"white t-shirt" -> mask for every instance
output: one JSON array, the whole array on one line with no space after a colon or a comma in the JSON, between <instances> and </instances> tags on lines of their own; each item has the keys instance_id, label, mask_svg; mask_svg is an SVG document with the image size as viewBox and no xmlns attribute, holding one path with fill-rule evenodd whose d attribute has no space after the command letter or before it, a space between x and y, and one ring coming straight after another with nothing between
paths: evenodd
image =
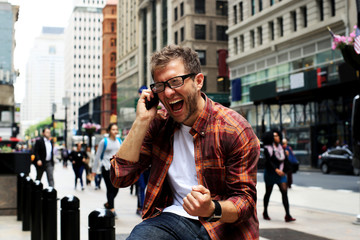
<instances>
[{"instance_id":1,"label":"white t-shirt","mask_svg":"<svg viewBox=\"0 0 360 240\"><path fill-rule=\"evenodd\" d=\"M198 184L198 183L195 165L193 136L189 132L191 128L182 124L180 130L175 132L174 137L174 149L173 160L171 164L168 172L168 176L169 184L173 193L173 197L174 201L172 205L164 209L164 212L171 212L181 216L197 220L199 218L189 215L183 208L183 199L187 194L191 192L193 186Z\"/></svg>"}]
</instances>

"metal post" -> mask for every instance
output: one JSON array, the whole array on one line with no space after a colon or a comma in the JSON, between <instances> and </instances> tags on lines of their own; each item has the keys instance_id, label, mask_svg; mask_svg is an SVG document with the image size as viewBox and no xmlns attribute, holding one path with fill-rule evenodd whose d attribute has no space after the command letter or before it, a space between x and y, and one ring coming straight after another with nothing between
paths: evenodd
<instances>
[{"instance_id":1,"label":"metal post","mask_svg":"<svg viewBox=\"0 0 360 240\"><path fill-rule=\"evenodd\" d=\"M23 210L22 221L23 219L22 230L25 231L30 231L31 212L31 188L32 180L28 175L25 179L24 189L23 194L23 200L24 198L23 205Z\"/></svg>"},{"instance_id":2,"label":"metal post","mask_svg":"<svg viewBox=\"0 0 360 240\"><path fill-rule=\"evenodd\" d=\"M22 220L23 206L23 190L26 176L25 173L20 173L17 178L17 220L20 221Z\"/></svg>"},{"instance_id":3,"label":"metal post","mask_svg":"<svg viewBox=\"0 0 360 240\"><path fill-rule=\"evenodd\" d=\"M109 210L107 209L97 209L89 214L88 218L89 226L89 240L115 240L115 217L113 213Z\"/></svg>"},{"instance_id":4,"label":"metal post","mask_svg":"<svg viewBox=\"0 0 360 240\"><path fill-rule=\"evenodd\" d=\"M61 199L61 240L80 240L80 217L79 206L80 202L78 198L74 196L67 196Z\"/></svg>"},{"instance_id":5,"label":"metal post","mask_svg":"<svg viewBox=\"0 0 360 240\"><path fill-rule=\"evenodd\" d=\"M31 198L31 207L32 211L31 218L31 222L30 226L31 230L31 240L42 240L41 235L41 225L42 205L42 194L43 186L40 180L37 180L32 183Z\"/></svg>"},{"instance_id":6,"label":"metal post","mask_svg":"<svg viewBox=\"0 0 360 240\"><path fill-rule=\"evenodd\" d=\"M56 240L57 238L57 191L52 187L47 187L49 188L44 189L42 193L43 193L42 204L42 218L41 225L43 240Z\"/></svg>"}]
</instances>

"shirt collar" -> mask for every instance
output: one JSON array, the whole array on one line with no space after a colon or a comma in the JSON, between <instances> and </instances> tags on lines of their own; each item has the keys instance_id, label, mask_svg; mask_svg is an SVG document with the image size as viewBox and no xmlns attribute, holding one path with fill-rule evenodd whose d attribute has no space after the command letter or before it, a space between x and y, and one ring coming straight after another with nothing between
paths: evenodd
<instances>
[{"instance_id":1,"label":"shirt collar","mask_svg":"<svg viewBox=\"0 0 360 240\"><path fill-rule=\"evenodd\" d=\"M209 120L212 114L213 105L213 101L209 98L207 97L205 93L202 92L201 95L205 100L205 106L203 110L198 117L193 125L191 131L189 132L193 135L195 135L195 133L197 133L201 136L205 136L206 129L209 122Z\"/></svg>"}]
</instances>

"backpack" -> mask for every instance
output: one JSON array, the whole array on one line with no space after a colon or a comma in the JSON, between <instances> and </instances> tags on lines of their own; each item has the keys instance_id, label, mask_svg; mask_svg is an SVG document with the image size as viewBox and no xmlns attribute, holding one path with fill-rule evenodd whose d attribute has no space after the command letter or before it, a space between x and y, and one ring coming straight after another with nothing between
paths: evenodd
<instances>
[{"instance_id":1,"label":"backpack","mask_svg":"<svg viewBox=\"0 0 360 240\"><path fill-rule=\"evenodd\" d=\"M104 140L104 146L102 152L100 156L100 160L103 160L105 149L106 151L107 144L107 140L108 142L107 137L105 137ZM116 138L119 142L121 146L122 142L120 138L119 137Z\"/></svg>"}]
</instances>

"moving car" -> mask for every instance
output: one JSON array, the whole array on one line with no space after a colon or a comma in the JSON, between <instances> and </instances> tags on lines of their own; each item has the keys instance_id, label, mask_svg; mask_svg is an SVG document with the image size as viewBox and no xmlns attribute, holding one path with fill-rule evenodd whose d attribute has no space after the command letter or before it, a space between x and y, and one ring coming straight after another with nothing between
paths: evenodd
<instances>
[{"instance_id":1,"label":"moving car","mask_svg":"<svg viewBox=\"0 0 360 240\"><path fill-rule=\"evenodd\" d=\"M330 149L318 156L318 162L321 170L324 174L328 174L331 171L342 171L351 172L355 174L355 175L359 175L360 173L360 169L354 168L352 164L353 153L346 147L338 147L336 148Z\"/></svg>"}]
</instances>

